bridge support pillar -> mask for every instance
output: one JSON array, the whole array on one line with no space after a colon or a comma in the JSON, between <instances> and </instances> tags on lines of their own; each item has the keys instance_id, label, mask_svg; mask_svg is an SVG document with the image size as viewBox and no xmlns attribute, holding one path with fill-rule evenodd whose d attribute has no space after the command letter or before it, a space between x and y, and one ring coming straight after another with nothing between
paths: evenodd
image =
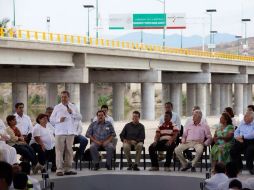
<instances>
[{"instance_id":1,"label":"bridge support pillar","mask_svg":"<svg viewBox=\"0 0 254 190\"><path fill-rule=\"evenodd\" d=\"M207 102L207 84L197 84L197 90L196 103L200 108L203 114L203 116L206 116L207 114L206 110Z\"/></svg>"},{"instance_id":2,"label":"bridge support pillar","mask_svg":"<svg viewBox=\"0 0 254 190\"><path fill-rule=\"evenodd\" d=\"M227 84L221 84L220 87L220 113L222 113L225 107L228 107L228 94L227 89L228 91L227 86Z\"/></svg>"},{"instance_id":3,"label":"bridge support pillar","mask_svg":"<svg viewBox=\"0 0 254 190\"><path fill-rule=\"evenodd\" d=\"M186 116L191 116L192 114L192 110L193 108L196 104L196 86L198 85L194 84L188 84L187 82L187 105Z\"/></svg>"},{"instance_id":4,"label":"bridge support pillar","mask_svg":"<svg viewBox=\"0 0 254 190\"><path fill-rule=\"evenodd\" d=\"M245 111L248 105L252 104L252 84L243 84L243 105L244 111Z\"/></svg>"},{"instance_id":5,"label":"bridge support pillar","mask_svg":"<svg viewBox=\"0 0 254 190\"><path fill-rule=\"evenodd\" d=\"M173 104L173 108L174 112L178 113L180 117L182 114L182 83L173 83L172 85L171 83L171 88L170 93L171 101Z\"/></svg>"},{"instance_id":6,"label":"bridge support pillar","mask_svg":"<svg viewBox=\"0 0 254 190\"><path fill-rule=\"evenodd\" d=\"M142 83L141 86L141 111L142 119L149 120L154 120L155 118L155 88L154 83Z\"/></svg>"},{"instance_id":7,"label":"bridge support pillar","mask_svg":"<svg viewBox=\"0 0 254 190\"><path fill-rule=\"evenodd\" d=\"M126 87L125 83L113 83L113 117L115 121L120 121L124 119L124 103L125 91L125 87Z\"/></svg>"},{"instance_id":8,"label":"bridge support pillar","mask_svg":"<svg viewBox=\"0 0 254 190\"><path fill-rule=\"evenodd\" d=\"M66 83L65 86L65 90L67 90L70 94L70 101L75 104L78 108L80 111L80 84L78 84Z\"/></svg>"},{"instance_id":9,"label":"bridge support pillar","mask_svg":"<svg viewBox=\"0 0 254 190\"><path fill-rule=\"evenodd\" d=\"M170 94L171 84L166 83L162 83L162 101L163 105L167 102L171 101L170 98Z\"/></svg>"},{"instance_id":10,"label":"bridge support pillar","mask_svg":"<svg viewBox=\"0 0 254 190\"><path fill-rule=\"evenodd\" d=\"M212 113L210 114L215 115L219 115L220 113L220 84L212 84L212 98L211 111Z\"/></svg>"},{"instance_id":11,"label":"bridge support pillar","mask_svg":"<svg viewBox=\"0 0 254 190\"><path fill-rule=\"evenodd\" d=\"M47 83L46 86L46 106L49 107L54 107L57 103L57 96L58 94L57 83Z\"/></svg>"},{"instance_id":12,"label":"bridge support pillar","mask_svg":"<svg viewBox=\"0 0 254 190\"><path fill-rule=\"evenodd\" d=\"M86 84L80 84L80 112L82 116L82 121L86 121L90 122L93 118L95 113L94 108L94 84L90 83Z\"/></svg>"},{"instance_id":13,"label":"bridge support pillar","mask_svg":"<svg viewBox=\"0 0 254 190\"><path fill-rule=\"evenodd\" d=\"M12 83L12 96L13 108L13 112L15 109L14 107L16 103L20 102L24 103L24 112L27 113L27 108L28 104L27 106L28 94L28 84L26 83Z\"/></svg>"},{"instance_id":14,"label":"bridge support pillar","mask_svg":"<svg viewBox=\"0 0 254 190\"><path fill-rule=\"evenodd\" d=\"M234 87L234 101L235 109L234 107L235 113L236 115L243 114L243 84L235 84Z\"/></svg>"}]
</instances>

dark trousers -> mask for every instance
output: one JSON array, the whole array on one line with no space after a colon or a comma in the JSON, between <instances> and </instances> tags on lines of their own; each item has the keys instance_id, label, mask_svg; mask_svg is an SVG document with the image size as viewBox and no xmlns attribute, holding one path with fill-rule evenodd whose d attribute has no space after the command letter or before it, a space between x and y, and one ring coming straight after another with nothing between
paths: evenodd
<instances>
[{"instance_id":1,"label":"dark trousers","mask_svg":"<svg viewBox=\"0 0 254 190\"><path fill-rule=\"evenodd\" d=\"M72 144L80 144L79 149L77 153L78 153L78 156L82 156L84 153L86 147L88 143L87 137L86 139L84 136L80 135L76 135L74 138L74 143Z\"/></svg>"},{"instance_id":2,"label":"dark trousers","mask_svg":"<svg viewBox=\"0 0 254 190\"><path fill-rule=\"evenodd\" d=\"M33 166L37 164L36 155L32 147L31 147L26 144L16 144L13 146L16 150L17 154L20 154L22 156L27 160L32 163Z\"/></svg>"},{"instance_id":3,"label":"dark trousers","mask_svg":"<svg viewBox=\"0 0 254 190\"><path fill-rule=\"evenodd\" d=\"M246 165L247 169L252 170L253 168L254 149L254 140L250 140L244 139L244 142L242 143L235 141L230 151L230 155L233 162L235 162L240 170L244 168L243 167L241 156L241 153L244 153L246 161Z\"/></svg>"},{"instance_id":4,"label":"dark trousers","mask_svg":"<svg viewBox=\"0 0 254 190\"><path fill-rule=\"evenodd\" d=\"M176 146L175 143L173 143L170 145L166 145L167 141L166 140L164 141L158 141L156 145L152 144L149 147L149 153L151 161L152 167L159 167L158 160L157 150L158 151L166 151L166 161L164 165L164 167L170 167L171 161L175 147Z\"/></svg>"},{"instance_id":5,"label":"dark trousers","mask_svg":"<svg viewBox=\"0 0 254 190\"><path fill-rule=\"evenodd\" d=\"M56 167L55 151L55 148L51 149L52 150L48 150L42 151L44 150L40 147L42 146L36 143L33 143L31 146L38 155L38 161L41 165L45 165L45 164L47 160L52 162L52 167Z\"/></svg>"}]
</instances>

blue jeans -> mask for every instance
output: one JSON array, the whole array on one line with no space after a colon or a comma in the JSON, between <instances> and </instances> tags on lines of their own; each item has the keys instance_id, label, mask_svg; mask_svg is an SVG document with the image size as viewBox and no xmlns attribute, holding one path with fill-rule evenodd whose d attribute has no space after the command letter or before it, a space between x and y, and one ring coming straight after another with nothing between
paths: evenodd
<instances>
[{"instance_id":1,"label":"blue jeans","mask_svg":"<svg viewBox=\"0 0 254 190\"><path fill-rule=\"evenodd\" d=\"M72 144L80 144L78 152L77 152L79 156L82 156L84 153L86 147L88 143L87 137L86 139L85 137L81 135L78 135L74 137L74 143Z\"/></svg>"}]
</instances>

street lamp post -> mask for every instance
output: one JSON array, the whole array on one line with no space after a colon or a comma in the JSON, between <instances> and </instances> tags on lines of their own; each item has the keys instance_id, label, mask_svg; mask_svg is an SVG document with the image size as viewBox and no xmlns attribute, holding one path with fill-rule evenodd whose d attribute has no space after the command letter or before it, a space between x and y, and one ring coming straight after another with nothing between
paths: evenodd
<instances>
[{"instance_id":1,"label":"street lamp post","mask_svg":"<svg viewBox=\"0 0 254 190\"><path fill-rule=\"evenodd\" d=\"M15 28L16 24L16 19L15 6L15 0L13 0L13 25Z\"/></svg>"},{"instance_id":2,"label":"street lamp post","mask_svg":"<svg viewBox=\"0 0 254 190\"><path fill-rule=\"evenodd\" d=\"M83 5L84 8L87 8L88 12L87 10L88 14L88 28L87 26L88 30L87 28L88 43L89 43L90 33L90 21L89 17L90 9L95 7L93 6L95 5Z\"/></svg>"},{"instance_id":3,"label":"street lamp post","mask_svg":"<svg viewBox=\"0 0 254 190\"><path fill-rule=\"evenodd\" d=\"M240 50L239 51L240 46L240 39L243 37L239 35L236 35L235 37L237 40L237 53L239 56Z\"/></svg>"},{"instance_id":4,"label":"street lamp post","mask_svg":"<svg viewBox=\"0 0 254 190\"><path fill-rule=\"evenodd\" d=\"M98 10L98 0L96 0L96 38L97 40L99 35L98 32L99 20L98 16L99 17L98 13L99 15Z\"/></svg>"},{"instance_id":5,"label":"street lamp post","mask_svg":"<svg viewBox=\"0 0 254 190\"><path fill-rule=\"evenodd\" d=\"M242 19L240 20L244 23L245 27L245 45L247 45L247 22L250 22L252 20L250 19Z\"/></svg>"},{"instance_id":6,"label":"street lamp post","mask_svg":"<svg viewBox=\"0 0 254 190\"><path fill-rule=\"evenodd\" d=\"M213 35L211 32L212 30L213 32L212 27L213 22L212 18L212 14L215 12L217 12L217 10L215 9L207 9L206 12L210 15L210 44L214 43L213 42Z\"/></svg>"},{"instance_id":7,"label":"street lamp post","mask_svg":"<svg viewBox=\"0 0 254 190\"><path fill-rule=\"evenodd\" d=\"M47 17L47 21L46 19L47 23L47 30L49 34L50 31L50 17Z\"/></svg>"}]
</instances>

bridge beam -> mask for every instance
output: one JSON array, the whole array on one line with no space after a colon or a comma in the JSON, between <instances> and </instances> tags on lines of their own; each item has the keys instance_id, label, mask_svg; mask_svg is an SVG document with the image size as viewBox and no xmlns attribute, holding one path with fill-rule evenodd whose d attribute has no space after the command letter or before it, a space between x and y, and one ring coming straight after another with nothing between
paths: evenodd
<instances>
[{"instance_id":1,"label":"bridge beam","mask_svg":"<svg viewBox=\"0 0 254 190\"><path fill-rule=\"evenodd\" d=\"M212 74L212 83L217 84L234 84L232 83L241 84L248 83L248 75L246 74Z\"/></svg>"},{"instance_id":2,"label":"bridge beam","mask_svg":"<svg viewBox=\"0 0 254 190\"><path fill-rule=\"evenodd\" d=\"M160 83L161 81L161 71L150 70L148 71L138 71L124 70L126 71L120 70L90 70L89 73L89 81L91 82L95 82L114 83L145 83Z\"/></svg>"},{"instance_id":3,"label":"bridge beam","mask_svg":"<svg viewBox=\"0 0 254 190\"><path fill-rule=\"evenodd\" d=\"M209 73L180 73L162 72L162 83L195 83L193 84L200 83L211 83L211 74Z\"/></svg>"}]
</instances>

